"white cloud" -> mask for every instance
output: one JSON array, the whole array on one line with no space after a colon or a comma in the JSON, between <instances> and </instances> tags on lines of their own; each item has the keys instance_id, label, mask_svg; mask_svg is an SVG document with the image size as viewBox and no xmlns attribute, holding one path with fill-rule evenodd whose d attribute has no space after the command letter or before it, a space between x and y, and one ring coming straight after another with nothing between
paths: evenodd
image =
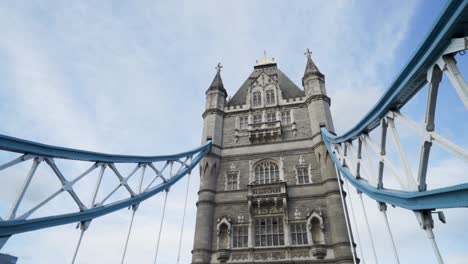
<instances>
[{"instance_id":1,"label":"white cloud","mask_svg":"<svg viewBox=\"0 0 468 264\"><path fill-rule=\"evenodd\" d=\"M1 4L0 18L3 40L0 44L0 57L8 58L0 67L1 85L10 89L0 89L0 96L7 99L2 107L3 133L53 144L106 152L149 154L164 154L185 150L198 144L201 130L201 115L204 104L204 92L213 77L213 67L220 59L225 67L222 74L225 85L231 96L252 70L253 64L264 48L277 59L280 66L299 85L305 63L302 53L306 47L312 47L314 60L327 77L327 88L332 99L332 109L338 131L346 130L367 111L379 96L387 83L382 81L391 79L398 66L392 64L405 38L414 13L417 9L417 1L406 5L386 4L372 15L367 12L370 3L336 2L294 3L275 1L262 2L240 1L230 3L164 2L143 1L138 3L84 2L55 3ZM24 263L63 263L70 260L79 232L70 225L16 236L5 246L4 251L19 255ZM114 263L119 261L131 213L124 211L93 221L80 253L79 263ZM158 196L143 204L135 217L135 229L129 244L128 263L152 261L162 198ZM163 241L160 250L162 263L175 263L183 198L184 184L179 184L172 189ZM402 253L411 254L408 238L422 236L412 213L391 209L390 221L396 223L395 237L402 243ZM183 248L183 263L189 262L194 229L196 192L198 187L198 176L196 172L193 177ZM374 204L370 203L371 223L381 223ZM378 248L380 254L388 255L386 241L382 240ZM21 183L21 178L8 178L8 186ZM69 166L66 176L76 175L77 168ZM385 237L383 230L377 229L377 235ZM421 242L421 252L429 248ZM48 181L42 181L40 186L48 185ZM460 219L459 214L448 219Z\"/></svg>"}]
</instances>

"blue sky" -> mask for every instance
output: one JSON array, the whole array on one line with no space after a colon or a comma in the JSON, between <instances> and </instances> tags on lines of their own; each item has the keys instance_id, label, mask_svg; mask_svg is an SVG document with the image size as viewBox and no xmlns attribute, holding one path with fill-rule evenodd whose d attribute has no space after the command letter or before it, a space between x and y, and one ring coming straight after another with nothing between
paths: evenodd
<instances>
[{"instance_id":1,"label":"blue sky","mask_svg":"<svg viewBox=\"0 0 468 264\"><path fill-rule=\"evenodd\" d=\"M426 35L442 9L446 1L299 1L74 1L0 1L0 88L0 119L3 123L0 133L54 145L111 153L160 154L173 153L195 147L200 144L205 93L215 73L214 67L219 60L223 64L222 77L229 95L233 95L250 73L256 60L266 51L277 60L279 67L299 86L305 65L304 50L310 47L314 61L326 76L327 89L332 101L332 112L337 131L342 132L354 124L370 108L401 69ZM71 225L49 230L19 235L10 240L2 251L20 256L20 263L65 263L70 259L78 233ZM119 259L130 214L125 211L94 221L86 237L78 263L115 263ZM400 243L403 263L421 262L434 263L429 246L412 213L390 208L390 221L395 223L395 236ZM137 213L135 234L130 241L128 263L146 263L152 260L161 201L161 197L152 200ZM438 127L451 139L461 138L457 143L468 147L466 136L468 128L466 113L449 84L444 80L438 111ZM440 236L441 249L448 263L461 263L467 256L468 235L459 232L466 211L447 211L449 225L436 224L436 236ZM173 235L179 228L182 198L173 194L184 191L184 182L171 191L168 226L163 238L167 241L162 247L161 263L175 263L177 242ZM196 172L190 191L190 204L183 248L183 263L189 263L193 232L198 176ZM448 174L447 179L467 177L461 173L468 168L435 150L433 174ZM12 177L0 174L2 203L14 197L13 187L20 185L24 176ZM422 121L426 95L422 93L403 110L416 120ZM44 176L30 198L32 202L52 188L52 180ZM383 263L392 263L387 242L382 238L377 251L384 259ZM370 218L379 233L379 218L373 202L367 202L368 210L375 214ZM63 210L65 203L58 202L46 210ZM460 60L462 71L467 72L467 62ZM410 155L417 155L418 148L408 148ZM2 216L7 209L6 202L0 206ZM408 135L406 142L415 141ZM368 244L362 246L368 251Z\"/></svg>"}]
</instances>

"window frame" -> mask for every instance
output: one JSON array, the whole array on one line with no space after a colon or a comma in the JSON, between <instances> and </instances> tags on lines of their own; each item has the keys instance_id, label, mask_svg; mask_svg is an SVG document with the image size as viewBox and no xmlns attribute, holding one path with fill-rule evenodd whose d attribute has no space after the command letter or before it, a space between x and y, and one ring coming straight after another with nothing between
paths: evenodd
<instances>
[{"instance_id":1,"label":"window frame","mask_svg":"<svg viewBox=\"0 0 468 264\"><path fill-rule=\"evenodd\" d=\"M263 248L268 247L281 247L285 245L285 229L284 225L283 216L267 216L263 217L256 217L254 220L254 243L255 247ZM276 224L273 222L276 221Z\"/></svg>"},{"instance_id":2,"label":"window frame","mask_svg":"<svg viewBox=\"0 0 468 264\"><path fill-rule=\"evenodd\" d=\"M281 182L280 168L279 164L271 160L264 160L255 164L253 169L255 182L257 184L269 184L274 183Z\"/></svg>"},{"instance_id":3,"label":"window frame","mask_svg":"<svg viewBox=\"0 0 468 264\"><path fill-rule=\"evenodd\" d=\"M253 124L261 124L263 122L262 117L262 115L260 114L255 114L255 116L254 114L252 118L253 120Z\"/></svg>"},{"instance_id":4,"label":"window frame","mask_svg":"<svg viewBox=\"0 0 468 264\"><path fill-rule=\"evenodd\" d=\"M236 171L226 172L225 189L225 191L228 191L239 190L239 172ZM236 180L230 180L234 178ZM231 188L231 186L234 186L234 188Z\"/></svg>"},{"instance_id":5,"label":"window frame","mask_svg":"<svg viewBox=\"0 0 468 264\"><path fill-rule=\"evenodd\" d=\"M276 113L272 112L268 112L266 115L266 120L267 118L266 122L275 122L276 120Z\"/></svg>"},{"instance_id":6,"label":"window frame","mask_svg":"<svg viewBox=\"0 0 468 264\"><path fill-rule=\"evenodd\" d=\"M239 119L239 129L243 130L248 128L248 116L240 116Z\"/></svg>"},{"instance_id":7,"label":"window frame","mask_svg":"<svg viewBox=\"0 0 468 264\"><path fill-rule=\"evenodd\" d=\"M282 111L281 114L281 122L283 125L287 125L291 124L291 114L290 110L286 111Z\"/></svg>"},{"instance_id":8,"label":"window frame","mask_svg":"<svg viewBox=\"0 0 468 264\"><path fill-rule=\"evenodd\" d=\"M232 248L248 248L249 244L249 225L243 224L239 225L233 225L232 228ZM243 231L241 232L237 232L241 230Z\"/></svg>"},{"instance_id":9,"label":"window frame","mask_svg":"<svg viewBox=\"0 0 468 264\"><path fill-rule=\"evenodd\" d=\"M275 91L272 89L270 89L265 92L265 98L266 96L265 101L266 105L274 105L276 103L275 96Z\"/></svg>"},{"instance_id":10,"label":"window frame","mask_svg":"<svg viewBox=\"0 0 468 264\"><path fill-rule=\"evenodd\" d=\"M252 92L252 106L255 107L261 107L262 105L262 92L260 91L256 91Z\"/></svg>"},{"instance_id":11,"label":"window frame","mask_svg":"<svg viewBox=\"0 0 468 264\"><path fill-rule=\"evenodd\" d=\"M308 184L313 182L311 180L309 166L305 165L299 165L301 166L296 166L296 183L299 184ZM302 175L300 175L300 171L304 172L304 174ZM302 182L301 180L302 178Z\"/></svg>"},{"instance_id":12,"label":"window frame","mask_svg":"<svg viewBox=\"0 0 468 264\"><path fill-rule=\"evenodd\" d=\"M310 245L309 244L308 230L308 226L307 222L294 222L289 224L291 239L291 245L296 246ZM300 230L299 231L298 226L300 226ZM299 239L300 241L302 243L299 243Z\"/></svg>"}]
</instances>

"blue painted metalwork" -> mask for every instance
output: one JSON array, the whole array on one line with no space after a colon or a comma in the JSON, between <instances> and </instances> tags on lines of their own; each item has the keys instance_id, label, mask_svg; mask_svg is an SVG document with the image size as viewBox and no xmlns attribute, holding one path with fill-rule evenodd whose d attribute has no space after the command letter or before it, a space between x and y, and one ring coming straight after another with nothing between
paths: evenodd
<instances>
[{"instance_id":1,"label":"blue painted metalwork","mask_svg":"<svg viewBox=\"0 0 468 264\"><path fill-rule=\"evenodd\" d=\"M200 160L208 154L211 148L211 141L193 150L173 155L161 156L139 156L117 155L98 153L73 149L51 146L6 136L0 135L0 149L46 157L83 160L93 162L116 163L146 163L160 161L171 161L190 156L195 156L190 164L162 184L147 191L124 200L78 212L53 216L44 217L27 220L22 220L0 221L0 237L61 225L84 221L88 221L93 219L139 203L169 188L186 175L198 164Z\"/></svg>"},{"instance_id":2,"label":"blue painted metalwork","mask_svg":"<svg viewBox=\"0 0 468 264\"><path fill-rule=\"evenodd\" d=\"M333 136L333 135L324 128L322 128L322 135L328 151L332 159L339 170L353 186L373 199L380 202L389 204L416 211L421 210L461 207L468 207L468 183L447 187L421 192L410 192L386 189L379 189L370 185L365 179L361 178L358 179L354 177L348 169L341 164L332 149L332 142L328 139Z\"/></svg>"},{"instance_id":3,"label":"blue painted metalwork","mask_svg":"<svg viewBox=\"0 0 468 264\"><path fill-rule=\"evenodd\" d=\"M328 140L333 143L337 143L349 141L355 139L364 132L370 131L376 127L384 116L391 110L398 110L416 94L427 82L426 74L428 70L442 54L450 42L452 38L468 36L468 0L454 0L449 2L430 32L416 52L408 63L372 109L351 129L345 133L339 136L329 135Z\"/></svg>"},{"instance_id":4,"label":"blue painted metalwork","mask_svg":"<svg viewBox=\"0 0 468 264\"><path fill-rule=\"evenodd\" d=\"M199 147L189 151L172 155L150 156L144 156L122 155L111 154L94 152L74 149L48 145L31 141L21 139L3 135L0 135L0 149L8 151L45 157L68 159L109 163L145 163L170 160L175 160L182 157L193 155L210 147L211 145L211 141Z\"/></svg>"},{"instance_id":5,"label":"blue painted metalwork","mask_svg":"<svg viewBox=\"0 0 468 264\"><path fill-rule=\"evenodd\" d=\"M385 189L379 189L372 186L364 179L354 177L347 168L342 165L332 150L332 144L338 144L352 141L364 133L368 133L379 125L388 112L401 109L427 82L427 72L443 54L453 38L468 36L468 0L454 0L449 2L430 32L411 59L398 76L371 110L353 128L341 135L337 136L322 128L322 136L328 151L340 172L360 191L378 201L413 210L423 210L441 208L468 207L468 183L421 192L409 192Z\"/></svg>"}]
</instances>

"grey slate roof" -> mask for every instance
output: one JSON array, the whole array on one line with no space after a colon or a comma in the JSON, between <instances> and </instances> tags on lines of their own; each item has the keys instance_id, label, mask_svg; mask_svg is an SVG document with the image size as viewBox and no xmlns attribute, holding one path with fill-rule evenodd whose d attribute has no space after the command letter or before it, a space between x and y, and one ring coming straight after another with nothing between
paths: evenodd
<instances>
[{"instance_id":1,"label":"grey slate roof","mask_svg":"<svg viewBox=\"0 0 468 264\"><path fill-rule=\"evenodd\" d=\"M219 90L225 93L226 96L227 94L227 93L225 89L221 78L220 71L218 70L210 86L206 92L207 93L211 90Z\"/></svg>"},{"instance_id":2,"label":"grey slate roof","mask_svg":"<svg viewBox=\"0 0 468 264\"><path fill-rule=\"evenodd\" d=\"M246 98L249 86L251 81L256 79L263 71L270 76L276 74L278 75L278 80L283 99L293 98L306 96L305 95L304 91L291 81L281 70L277 68L276 64L272 64L259 67L254 67L254 71L250 75L227 104L227 106L242 105L246 103Z\"/></svg>"}]
</instances>

